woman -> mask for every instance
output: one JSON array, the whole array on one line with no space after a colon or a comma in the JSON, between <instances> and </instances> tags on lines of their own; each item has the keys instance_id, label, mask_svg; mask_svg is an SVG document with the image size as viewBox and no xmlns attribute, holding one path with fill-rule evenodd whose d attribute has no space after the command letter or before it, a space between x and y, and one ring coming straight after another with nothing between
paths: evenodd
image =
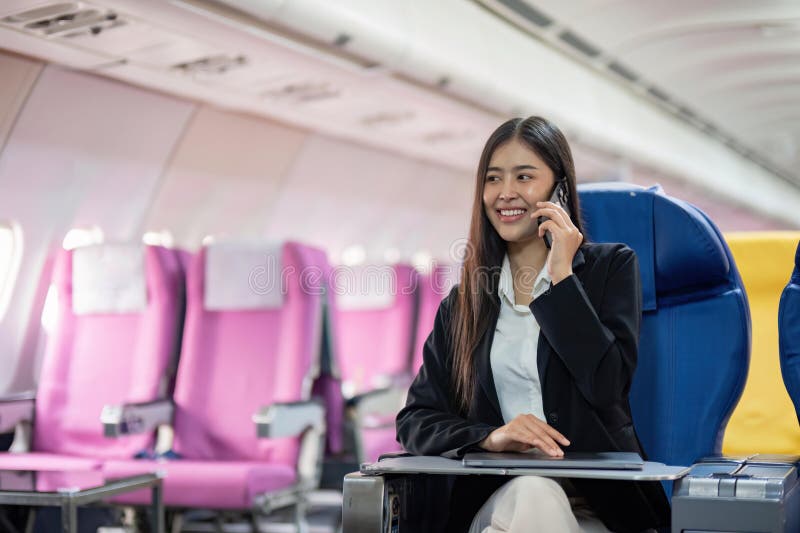
<instances>
[{"instance_id":1,"label":"woman","mask_svg":"<svg viewBox=\"0 0 800 533\"><path fill-rule=\"evenodd\" d=\"M558 457L564 451L630 451L644 454L632 424L628 395L636 364L641 308L641 292L637 260L632 250L622 244L588 244L583 237L573 160L565 137L555 126L539 116L506 121L489 137L479 162L469 238L461 282L440 305L433 329L424 346L424 362L410 389L406 405L397 417L398 440L410 453L458 458L468 451L520 451L534 448ZM669 505L660 483L576 479L560 481L544 477L457 476L450 496L448 530L453 532L546 531L641 531L669 524ZM547 201L559 183L566 189L565 207ZM543 236L548 233L552 242L549 249Z\"/></svg>"}]
</instances>

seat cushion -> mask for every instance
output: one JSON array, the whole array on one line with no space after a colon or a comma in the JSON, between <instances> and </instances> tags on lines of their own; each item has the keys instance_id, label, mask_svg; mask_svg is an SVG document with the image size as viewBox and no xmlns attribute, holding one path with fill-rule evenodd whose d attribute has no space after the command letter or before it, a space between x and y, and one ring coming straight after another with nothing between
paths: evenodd
<instances>
[{"instance_id":1,"label":"seat cushion","mask_svg":"<svg viewBox=\"0 0 800 533\"><path fill-rule=\"evenodd\" d=\"M164 502L166 506L219 509L249 509L254 503L255 497L261 494L289 487L295 480L295 470L287 466L257 462L209 461L177 460L111 460L104 464L103 471L107 479L136 475L151 472L161 472L165 475L164 484ZM147 504L150 500L150 491L143 490L115 498L114 502L129 504Z\"/></svg>"},{"instance_id":2,"label":"seat cushion","mask_svg":"<svg viewBox=\"0 0 800 533\"><path fill-rule=\"evenodd\" d=\"M39 452L31 452L29 453L0 453L0 470L38 470L61 471L78 471L99 470L101 466L101 462L94 459Z\"/></svg>"}]
</instances>

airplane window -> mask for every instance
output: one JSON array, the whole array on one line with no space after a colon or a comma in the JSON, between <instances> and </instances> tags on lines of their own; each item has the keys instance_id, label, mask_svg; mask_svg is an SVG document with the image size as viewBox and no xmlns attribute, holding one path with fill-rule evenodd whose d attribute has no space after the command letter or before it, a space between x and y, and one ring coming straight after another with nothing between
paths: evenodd
<instances>
[{"instance_id":1,"label":"airplane window","mask_svg":"<svg viewBox=\"0 0 800 533\"><path fill-rule=\"evenodd\" d=\"M73 228L67 232L62 243L63 248L68 250L83 246L102 243L104 239L103 230L96 226L85 228ZM57 318L58 300L58 293L54 285L50 285L45 300L41 317L41 325L46 334L51 334L55 326Z\"/></svg>"},{"instance_id":2,"label":"airplane window","mask_svg":"<svg viewBox=\"0 0 800 533\"><path fill-rule=\"evenodd\" d=\"M9 222L0 222L0 319L1 321L7 309L19 267L22 251L22 234L21 229L17 224Z\"/></svg>"},{"instance_id":3,"label":"airplane window","mask_svg":"<svg viewBox=\"0 0 800 533\"><path fill-rule=\"evenodd\" d=\"M68 231L62 243L64 249L70 250L81 246L85 246L93 244L98 244L103 242L103 231L97 226L86 228L74 228Z\"/></svg>"},{"instance_id":4,"label":"airplane window","mask_svg":"<svg viewBox=\"0 0 800 533\"><path fill-rule=\"evenodd\" d=\"M55 326L57 318L58 300L58 293L54 285L51 284L48 289L41 317L41 324L43 329L47 335L51 334Z\"/></svg>"}]
</instances>

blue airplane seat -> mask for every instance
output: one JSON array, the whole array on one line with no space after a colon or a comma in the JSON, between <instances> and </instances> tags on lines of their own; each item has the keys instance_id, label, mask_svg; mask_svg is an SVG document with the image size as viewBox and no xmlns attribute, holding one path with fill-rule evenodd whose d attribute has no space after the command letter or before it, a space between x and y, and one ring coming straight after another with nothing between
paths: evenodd
<instances>
[{"instance_id":1,"label":"blue airplane seat","mask_svg":"<svg viewBox=\"0 0 800 533\"><path fill-rule=\"evenodd\" d=\"M694 206L666 195L660 187L646 188L629 184L604 183L583 185L578 188L588 237L594 242L624 242L636 251L641 273L643 308L638 364L630 394L631 406L637 432L649 459L673 465L690 465L700 458L720 453L725 426L743 390L749 363L751 327L748 303L743 285L730 251L716 226Z\"/></svg>"},{"instance_id":2,"label":"blue airplane seat","mask_svg":"<svg viewBox=\"0 0 800 533\"><path fill-rule=\"evenodd\" d=\"M789 282L781 296L778 313L779 347L781 370L784 382L794 405L800 424L800 241L795 256L795 266Z\"/></svg>"}]
</instances>

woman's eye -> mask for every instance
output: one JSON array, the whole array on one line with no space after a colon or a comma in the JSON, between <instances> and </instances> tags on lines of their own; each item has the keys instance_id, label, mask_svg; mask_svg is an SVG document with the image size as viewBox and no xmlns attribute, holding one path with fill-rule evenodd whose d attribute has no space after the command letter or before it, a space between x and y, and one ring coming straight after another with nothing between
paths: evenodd
<instances>
[{"instance_id":1,"label":"woman's eye","mask_svg":"<svg viewBox=\"0 0 800 533\"><path fill-rule=\"evenodd\" d=\"M524 180L528 180L533 179L532 176L528 175L522 175L518 176L518 179Z\"/></svg>"},{"instance_id":2,"label":"woman's eye","mask_svg":"<svg viewBox=\"0 0 800 533\"><path fill-rule=\"evenodd\" d=\"M500 179L498 176L486 176L486 181L490 182L492 181L496 181Z\"/></svg>"}]
</instances>

